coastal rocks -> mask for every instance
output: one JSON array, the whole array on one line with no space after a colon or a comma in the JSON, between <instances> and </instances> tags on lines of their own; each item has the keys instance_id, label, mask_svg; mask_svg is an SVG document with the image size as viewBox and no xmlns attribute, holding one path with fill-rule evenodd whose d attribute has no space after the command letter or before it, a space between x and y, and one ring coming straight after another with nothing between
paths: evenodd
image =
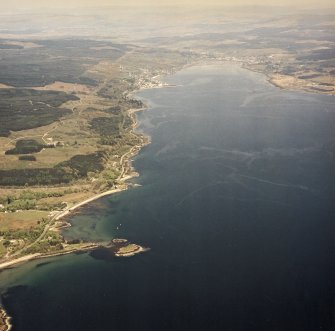
<instances>
[{"instance_id":1,"label":"coastal rocks","mask_svg":"<svg viewBox=\"0 0 335 331\"><path fill-rule=\"evenodd\" d=\"M112 242L112 248L114 252L115 256L122 257L128 257L133 256L136 254L144 252L149 250L149 248L145 248L139 245L128 242L128 240L124 239L113 239Z\"/></svg>"},{"instance_id":2,"label":"coastal rocks","mask_svg":"<svg viewBox=\"0 0 335 331\"><path fill-rule=\"evenodd\" d=\"M109 245L104 247L100 247L90 252L90 256L98 260L106 260L106 261L114 259L116 257L131 257L137 254L145 252L151 249L150 248L146 248L136 244L131 243L125 239L113 239Z\"/></svg>"},{"instance_id":3,"label":"coastal rocks","mask_svg":"<svg viewBox=\"0 0 335 331\"><path fill-rule=\"evenodd\" d=\"M8 331L12 329L12 326L10 322L11 318L10 317L7 313L3 308L0 308L0 331Z\"/></svg>"}]
</instances>

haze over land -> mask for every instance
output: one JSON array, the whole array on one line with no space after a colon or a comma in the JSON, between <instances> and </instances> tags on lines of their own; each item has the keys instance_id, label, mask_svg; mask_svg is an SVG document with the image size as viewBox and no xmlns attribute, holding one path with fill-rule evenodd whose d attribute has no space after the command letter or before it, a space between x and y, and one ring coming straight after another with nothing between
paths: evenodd
<instances>
[{"instance_id":1,"label":"haze over land","mask_svg":"<svg viewBox=\"0 0 335 331\"><path fill-rule=\"evenodd\" d=\"M184 0L180 1L174 0L164 0L159 2L152 0L115 0L111 1L107 0L98 0L94 1L90 0L62 0L52 3L47 3L43 0L15 0L2 4L1 7L6 8L45 8L89 7L110 6L119 5L133 7L153 6L157 7L168 6L188 6L190 7L199 6L203 7L216 6L278 6L301 7L306 9L311 8L317 8L324 7L335 8L334 1L330 0L322 0L318 1L312 0L297 0L293 1L287 0L272 0L268 1L260 0L211 0L207 1L199 0Z\"/></svg>"},{"instance_id":2,"label":"haze over land","mask_svg":"<svg viewBox=\"0 0 335 331\"><path fill-rule=\"evenodd\" d=\"M40 0L11 0L0 6L0 268L34 257L71 252L96 247L98 243L80 242L115 238L118 234L128 239L128 229L135 225L134 238L147 238L148 247L160 242L154 249L159 262L148 261L148 271L160 264L164 272L177 262L173 272L182 290L191 284L182 282L185 263L198 250L195 258L208 256L189 275L204 272L203 281L219 276L213 256L226 254L227 261L237 261L235 248L240 247L240 270L244 270L249 251L255 255L255 265L263 261L259 256L269 251L267 266L272 264L278 254L286 261L286 254L305 231L304 221L315 227L313 215L319 214L326 227L331 210L321 205L332 198L332 184L326 177L334 168L333 98L335 94L335 4L329 0L313 1L152 1L62 0L51 3ZM64 217L77 208L102 196L120 192L134 185L126 181L137 175L130 162L148 141L147 137L133 130L137 124L134 113L146 107L143 101L133 96L142 89L158 96L171 93L167 100L176 103L160 111L145 112L144 128L155 131L157 140L161 145L156 151L151 149L155 142L148 146L147 163L141 170L157 174L152 176L177 186L165 189L160 180L152 180L150 175L144 176L144 185L128 192L134 199L125 200L125 208L105 209L112 220L100 221L101 209L94 220L86 215L70 228ZM281 294L276 299L252 300L262 303L258 311L262 324L264 308L270 307L270 315L279 311L275 303L284 306ZM287 301L296 312L295 300L304 297L287 288L276 293L289 293ZM177 259L161 253L160 241L167 232L172 236L165 237L167 252L175 251ZM191 216L195 209L189 207L199 196L197 216L204 214L195 225ZM207 289L206 282L188 289L191 295L186 307L194 305L193 289ZM182 291L177 291L170 307L182 316L175 305ZM123 249L142 251L140 246L126 243ZM208 273L202 266L212 260L213 275ZM313 245L302 246L300 259L304 259L306 249L314 250ZM291 224L295 224L295 232L286 245L282 239L292 234ZM149 191L155 186L167 196L161 200L161 195ZM223 267L224 275L230 270L233 283L236 278L232 268ZM257 235L249 239L253 250L249 250L245 234ZM0 284L8 285L5 271L0 278ZM233 320L249 324L249 316ZM281 278L282 265L278 262L278 270L274 274ZM13 293L13 304L24 302ZM206 319L207 306L197 316ZM172 75L176 80L171 86L165 82ZM177 237L182 246L170 247ZM233 307L228 300L218 308ZM139 222L136 208L145 214ZM213 195L209 202L209 194L200 195L208 189ZM106 224L106 231L98 232L101 224ZM217 208L216 217L207 217L211 212ZM215 205L218 197L227 204ZM144 271L141 267L130 275L136 275ZM187 147L176 154L183 142ZM110 293L115 291L109 277ZM221 315L211 310L214 319ZM280 226L282 237L275 235ZM50 309L51 318L59 317ZM168 85L169 89L151 89ZM256 287L250 282L250 294ZM314 206L314 201L319 201L320 209ZM274 241L278 246L268 251ZM149 285L144 276L144 290ZM206 292L200 302L207 302ZM126 213L133 208L134 217ZM165 157L170 158L170 171ZM133 207L143 198L139 208ZM156 198L157 206L149 206ZM81 300L81 293L72 300ZM34 315L26 313L25 320ZM121 275L121 282L129 279ZM131 311L126 303L125 312ZM180 254L182 268L178 266ZM202 99L205 90L208 97ZM33 329L33 323L25 323ZM290 260L290 269L295 262Z\"/></svg>"}]
</instances>

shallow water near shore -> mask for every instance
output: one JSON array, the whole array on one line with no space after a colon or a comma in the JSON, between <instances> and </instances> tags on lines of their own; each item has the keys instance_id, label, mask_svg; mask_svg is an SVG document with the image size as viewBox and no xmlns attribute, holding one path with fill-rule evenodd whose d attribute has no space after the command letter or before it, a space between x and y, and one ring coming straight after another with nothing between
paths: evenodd
<instances>
[{"instance_id":1,"label":"shallow water near shore","mask_svg":"<svg viewBox=\"0 0 335 331\"><path fill-rule=\"evenodd\" d=\"M114 238L126 238L130 241L152 249L148 252L129 258L103 258L104 254L80 254L35 261L0 273L0 286L3 290L3 303L13 319L14 330L24 331L35 330L147 330L333 330L335 326L335 243L334 239L335 193L335 114L334 97L281 90L269 84L264 76L232 65L190 67L165 80L176 87L141 91L138 96L148 101L152 108L137 114L139 121L138 130L151 136L151 142L135 157L134 166L141 176L131 180L142 185L91 203L69 218L73 226L63 231L68 239L107 240Z\"/></svg>"}]
</instances>

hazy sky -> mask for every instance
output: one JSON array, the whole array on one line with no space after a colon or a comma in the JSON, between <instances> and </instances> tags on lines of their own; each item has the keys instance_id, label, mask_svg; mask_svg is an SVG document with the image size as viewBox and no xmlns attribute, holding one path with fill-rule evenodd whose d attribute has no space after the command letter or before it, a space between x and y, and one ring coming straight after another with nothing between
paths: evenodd
<instances>
[{"instance_id":1,"label":"hazy sky","mask_svg":"<svg viewBox=\"0 0 335 331\"><path fill-rule=\"evenodd\" d=\"M330 7L335 8L335 0L56 0L52 1L44 0L0 0L0 9L23 9L31 8L29 9L44 8L66 8L94 6L127 5L131 6L152 5L158 6L163 5L187 5L194 6L195 4L207 6L208 5L225 5L229 6L238 5L257 5L296 6L294 7L300 6L303 8L307 9L311 7Z\"/></svg>"}]
</instances>

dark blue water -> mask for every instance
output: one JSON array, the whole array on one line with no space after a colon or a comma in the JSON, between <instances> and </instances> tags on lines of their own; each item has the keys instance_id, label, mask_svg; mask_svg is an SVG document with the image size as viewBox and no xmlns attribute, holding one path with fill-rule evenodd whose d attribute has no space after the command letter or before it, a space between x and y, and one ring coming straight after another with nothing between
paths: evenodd
<instances>
[{"instance_id":1,"label":"dark blue water","mask_svg":"<svg viewBox=\"0 0 335 331\"><path fill-rule=\"evenodd\" d=\"M68 238L101 239L124 237L133 242L152 247L150 252L130 258L112 259L84 254L33 262L1 274L0 283L5 290L3 302L13 318L14 330L117 330L232 330L335 330L335 158L335 114L333 97L280 90L268 84L262 76L234 66L219 67L208 66L187 69L167 79L177 87L142 91L139 96L150 101L151 108L139 115L140 130L151 136L152 143L144 148L133 164L141 175L136 181L140 186L91 204L71 219L73 226L64 233Z\"/></svg>"}]
</instances>

